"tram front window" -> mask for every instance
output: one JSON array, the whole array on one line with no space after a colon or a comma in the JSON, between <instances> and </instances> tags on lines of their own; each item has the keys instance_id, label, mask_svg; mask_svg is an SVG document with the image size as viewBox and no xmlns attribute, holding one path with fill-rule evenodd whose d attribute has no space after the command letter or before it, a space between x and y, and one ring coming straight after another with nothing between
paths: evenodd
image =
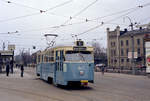
<instances>
[{"instance_id":1,"label":"tram front window","mask_svg":"<svg viewBox=\"0 0 150 101\"><path fill-rule=\"evenodd\" d=\"M67 51L66 53L65 60L68 61L93 61L93 56L91 52L89 51L79 51L81 52L77 51Z\"/></svg>"}]
</instances>

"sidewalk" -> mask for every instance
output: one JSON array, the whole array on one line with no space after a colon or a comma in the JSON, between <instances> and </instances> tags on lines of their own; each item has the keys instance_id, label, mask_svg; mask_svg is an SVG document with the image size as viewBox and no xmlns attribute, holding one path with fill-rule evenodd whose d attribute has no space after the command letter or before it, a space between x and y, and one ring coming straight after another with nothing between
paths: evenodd
<instances>
[{"instance_id":1,"label":"sidewalk","mask_svg":"<svg viewBox=\"0 0 150 101\"><path fill-rule=\"evenodd\" d=\"M21 77L21 73L20 69L16 68L14 68L14 72L13 75L10 71L9 76L6 76L6 73L0 73L0 79L5 78L11 78L20 79L18 78L23 79L28 79L32 77L32 76L25 72L26 70L24 72L24 77Z\"/></svg>"},{"instance_id":2,"label":"sidewalk","mask_svg":"<svg viewBox=\"0 0 150 101\"><path fill-rule=\"evenodd\" d=\"M107 69L107 72L114 73L119 73L128 74L132 74L132 70L126 70L114 69L116 70L111 69ZM142 71L138 70L136 71L136 75L146 75L146 74L145 70Z\"/></svg>"}]
</instances>

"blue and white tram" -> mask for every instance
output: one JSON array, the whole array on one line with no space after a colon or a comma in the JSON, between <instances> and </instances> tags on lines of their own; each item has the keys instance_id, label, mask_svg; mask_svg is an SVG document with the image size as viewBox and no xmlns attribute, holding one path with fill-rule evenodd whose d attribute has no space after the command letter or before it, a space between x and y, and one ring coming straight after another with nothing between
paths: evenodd
<instances>
[{"instance_id":1,"label":"blue and white tram","mask_svg":"<svg viewBox=\"0 0 150 101\"><path fill-rule=\"evenodd\" d=\"M39 77L40 75L40 78L50 82L52 82L56 85L61 85L76 84L80 84L87 85L89 81L90 82L93 83L94 81L94 62L93 51L93 47L89 47L85 46L84 45L83 41L80 40L76 41L76 46L69 46L57 47L45 50L46 51L38 52L37 55L37 65L36 72Z\"/></svg>"}]
</instances>

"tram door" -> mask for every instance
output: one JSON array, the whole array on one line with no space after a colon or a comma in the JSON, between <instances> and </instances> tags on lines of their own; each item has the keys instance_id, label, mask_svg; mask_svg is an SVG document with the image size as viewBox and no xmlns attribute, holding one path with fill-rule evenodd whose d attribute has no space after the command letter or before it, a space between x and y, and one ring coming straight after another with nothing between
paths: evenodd
<instances>
[{"instance_id":1,"label":"tram door","mask_svg":"<svg viewBox=\"0 0 150 101\"><path fill-rule=\"evenodd\" d=\"M55 75L54 73L55 78L55 82L56 82L61 79L59 78L62 78L63 74L62 76L63 70L63 62L64 58L63 60L64 57L63 52L65 51L61 50L60 51L56 51L56 61L55 66L56 64L55 68L56 66L55 71Z\"/></svg>"}]
</instances>

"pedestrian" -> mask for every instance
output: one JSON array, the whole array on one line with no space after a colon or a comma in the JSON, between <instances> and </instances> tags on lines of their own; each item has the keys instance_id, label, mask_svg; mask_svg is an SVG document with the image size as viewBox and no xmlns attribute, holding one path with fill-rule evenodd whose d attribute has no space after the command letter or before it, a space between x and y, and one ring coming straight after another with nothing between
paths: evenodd
<instances>
[{"instance_id":1,"label":"pedestrian","mask_svg":"<svg viewBox=\"0 0 150 101\"><path fill-rule=\"evenodd\" d=\"M105 69L103 65L101 68L102 75L104 75L104 73Z\"/></svg>"},{"instance_id":2,"label":"pedestrian","mask_svg":"<svg viewBox=\"0 0 150 101\"><path fill-rule=\"evenodd\" d=\"M0 74L2 72L2 68L3 62L1 58L0 59Z\"/></svg>"},{"instance_id":3,"label":"pedestrian","mask_svg":"<svg viewBox=\"0 0 150 101\"><path fill-rule=\"evenodd\" d=\"M23 77L24 68L22 64L20 69L21 71L21 77Z\"/></svg>"},{"instance_id":4,"label":"pedestrian","mask_svg":"<svg viewBox=\"0 0 150 101\"><path fill-rule=\"evenodd\" d=\"M6 76L9 76L9 73L10 67L8 59L6 62Z\"/></svg>"},{"instance_id":5,"label":"pedestrian","mask_svg":"<svg viewBox=\"0 0 150 101\"><path fill-rule=\"evenodd\" d=\"M11 60L10 63L11 72L13 75L13 60Z\"/></svg>"}]
</instances>

